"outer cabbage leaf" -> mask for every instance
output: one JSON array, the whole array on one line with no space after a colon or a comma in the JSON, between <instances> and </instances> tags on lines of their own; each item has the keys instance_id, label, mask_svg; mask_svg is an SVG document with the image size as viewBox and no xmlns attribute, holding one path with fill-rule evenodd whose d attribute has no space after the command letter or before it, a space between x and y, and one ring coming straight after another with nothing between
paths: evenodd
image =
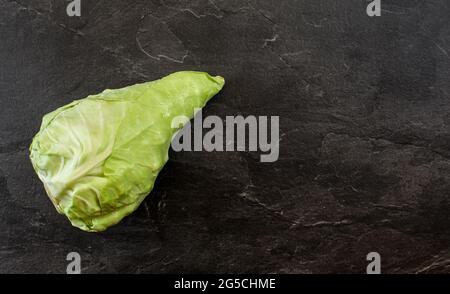
<instances>
[{"instance_id":1,"label":"outer cabbage leaf","mask_svg":"<svg viewBox=\"0 0 450 294\"><path fill-rule=\"evenodd\" d=\"M44 116L40 130L30 146L30 156L33 166L44 186L49 197L59 213L66 215L73 225L83 230L93 232L102 231L115 224L136 209L153 188L156 177L167 161L171 139L178 129L173 129L171 125L173 118L180 116L193 117L196 108L201 108L216 94L222 89L224 82L223 77L212 77L206 73L198 72L177 72L159 80L131 86L115 90L106 90L99 94L75 101Z\"/></svg>"}]
</instances>

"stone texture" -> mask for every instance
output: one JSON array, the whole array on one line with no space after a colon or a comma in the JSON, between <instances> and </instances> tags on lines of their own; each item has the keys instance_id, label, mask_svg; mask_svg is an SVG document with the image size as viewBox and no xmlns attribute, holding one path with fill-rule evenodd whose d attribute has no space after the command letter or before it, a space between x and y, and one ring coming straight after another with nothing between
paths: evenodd
<instances>
[{"instance_id":1,"label":"stone texture","mask_svg":"<svg viewBox=\"0 0 450 294\"><path fill-rule=\"evenodd\" d=\"M450 3L444 0L382 0L382 17L369 18L365 11L367 0L310 0L298 1L254 0L246 1L226 0L164 1L82 0L82 17L69 18L65 12L66 1L48 0L0 0L0 103L0 273L65 273L68 252L76 251L81 254L84 273L364 273L367 263L366 254L374 250L381 254L383 273L448 273L450 269L450 82ZM227 87L205 108L204 115L279 115L281 126L280 159L274 163L260 163L258 153L234 152L170 152L171 159L159 177L156 187L138 211L105 233L91 234L72 228L65 218L55 212L31 166L27 150L44 114L75 99L109 88L114 88L154 79L178 70L200 70L225 76Z\"/></svg>"}]
</instances>

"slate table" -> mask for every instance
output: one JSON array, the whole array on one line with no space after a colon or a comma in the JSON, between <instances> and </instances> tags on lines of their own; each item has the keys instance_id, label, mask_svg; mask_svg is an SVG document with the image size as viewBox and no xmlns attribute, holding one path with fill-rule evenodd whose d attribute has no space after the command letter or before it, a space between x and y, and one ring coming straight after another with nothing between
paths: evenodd
<instances>
[{"instance_id":1,"label":"slate table","mask_svg":"<svg viewBox=\"0 0 450 294\"><path fill-rule=\"evenodd\" d=\"M81 0L81 17L69 17L65 10L69 1L43 0L0 0L0 273L66 273L68 252L79 252L83 273L365 273L367 264L366 255L370 252L380 253L383 273L448 273L450 269L450 21L450 3L445 0L382 0L381 16L369 17L366 12L367 0L214 0L176 1L172 0L98 1ZM280 157L275 163L260 163L258 152L170 152L171 159L162 172L154 190L134 214L103 234L89 234L72 227L64 217L57 214L30 165L28 147L39 126L43 115L71 101L103 90L156 79L178 70L199 70L225 76L227 87L204 109L204 115L280 116Z\"/></svg>"}]
</instances>

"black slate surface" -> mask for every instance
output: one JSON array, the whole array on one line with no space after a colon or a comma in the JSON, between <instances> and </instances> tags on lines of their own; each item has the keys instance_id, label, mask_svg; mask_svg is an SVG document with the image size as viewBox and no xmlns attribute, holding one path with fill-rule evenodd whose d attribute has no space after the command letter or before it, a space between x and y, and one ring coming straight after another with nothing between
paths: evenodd
<instances>
[{"instance_id":1,"label":"black slate surface","mask_svg":"<svg viewBox=\"0 0 450 294\"><path fill-rule=\"evenodd\" d=\"M450 3L445 0L382 0L382 16L367 17L365 0L265 0L125 1L121 0L95 1L82 0L82 16L70 18L66 14L67 1L37 0L0 0L0 273L66 273L67 253L74 251L81 253L83 273L365 273L367 252L375 251L381 253L383 273L448 273L450 269L450 82ZM205 108L204 115L280 115L280 159L274 163L259 163L259 154L244 152L173 152L152 193L134 214L103 234L89 234L72 227L52 206L28 159L28 148L44 114L71 101L103 90L155 79L178 70L200 70L225 76L227 87Z\"/></svg>"}]
</instances>

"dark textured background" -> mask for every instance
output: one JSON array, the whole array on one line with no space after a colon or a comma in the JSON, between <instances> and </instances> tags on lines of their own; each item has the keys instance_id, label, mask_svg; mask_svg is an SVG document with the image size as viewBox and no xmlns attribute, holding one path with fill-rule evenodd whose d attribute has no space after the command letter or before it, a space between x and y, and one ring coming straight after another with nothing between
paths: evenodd
<instances>
[{"instance_id":1,"label":"dark textured background","mask_svg":"<svg viewBox=\"0 0 450 294\"><path fill-rule=\"evenodd\" d=\"M65 273L67 253L74 250L82 254L82 272L183 273L358 273L365 272L367 252L376 251L382 255L382 271L386 273L450 272L450 67L450 5L448 0L382 0L382 17L369 18L365 11L367 2L363 0L267 0L125 1L121 0L95 1L82 0L82 18L69 18L65 12L66 0L0 0L0 272L38 272ZM28 159L28 147L44 114L75 99L109 88L115 88L158 78L174 71L187 69L204 71L225 76L227 87L205 108L204 115L280 115L280 161L270 164L260 163L258 153L232 152L171 152L171 159L160 176L155 189L138 210L120 224L101 234L89 234L74 228L52 206Z\"/></svg>"}]
</instances>

